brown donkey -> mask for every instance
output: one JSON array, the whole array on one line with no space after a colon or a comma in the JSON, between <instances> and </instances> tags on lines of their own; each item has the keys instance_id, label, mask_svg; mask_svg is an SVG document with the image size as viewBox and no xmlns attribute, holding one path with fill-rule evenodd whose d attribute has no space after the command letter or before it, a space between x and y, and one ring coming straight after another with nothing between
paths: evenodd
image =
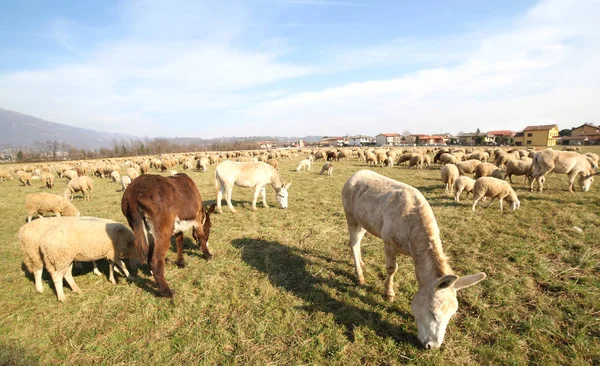
<instances>
[{"instance_id":1,"label":"brown donkey","mask_svg":"<svg viewBox=\"0 0 600 366\"><path fill-rule=\"evenodd\" d=\"M176 263L180 268L184 267L183 248L184 241L183 232L193 227L192 235L206 258L210 259L212 255L209 250L208 243L211 225L210 215L215 209L215 203L205 212L202 198L193 181L188 175L180 173L170 177L164 177L157 175L142 175L133 180L124 192L121 204L122 210L134 232L135 244L142 262L148 262L158 286L158 295L172 298L173 292L169 287L164 276L165 257L170 245L170 237L175 234L177 250L177 259Z\"/></svg>"}]
</instances>

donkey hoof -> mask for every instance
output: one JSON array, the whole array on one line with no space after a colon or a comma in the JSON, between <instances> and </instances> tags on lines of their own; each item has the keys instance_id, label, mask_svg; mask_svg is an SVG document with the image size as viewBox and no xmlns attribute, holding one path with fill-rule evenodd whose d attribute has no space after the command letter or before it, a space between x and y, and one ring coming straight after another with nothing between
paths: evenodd
<instances>
[{"instance_id":1,"label":"donkey hoof","mask_svg":"<svg viewBox=\"0 0 600 366\"><path fill-rule=\"evenodd\" d=\"M184 268L185 266L185 262L183 261L176 261L175 264L180 268Z\"/></svg>"},{"instance_id":2,"label":"donkey hoof","mask_svg":"<svg viewBox=\"0 0 600 366\"><path fill-rule=\"evenodd\" d=\"M390 302L394 302L395 298L395 295L389 295L388 293L387 297L387 301Z\"/></svg>"},{"instance_id":3,"label":"donkey hoof","mask_svg":"<svg viewBox=\"0 0 600 366\"><path fill-rule=\"evenodd\" d=\"M169 289L165 289L167 290L160 291L158 292L158 296L163 297L167 297L172 298L175 294L175 292Z\"/></svg>"},{"instance_id":4,"label":"donkey hoof","mask_svg":"<svg viewBox=\"0 0 600 366\"><path fill-rule=\"evenodd\" d=\"M203 253L204 257L204 258L208 260L213 259L214 255L210 253Z\"/></svg>"}]
</instances>

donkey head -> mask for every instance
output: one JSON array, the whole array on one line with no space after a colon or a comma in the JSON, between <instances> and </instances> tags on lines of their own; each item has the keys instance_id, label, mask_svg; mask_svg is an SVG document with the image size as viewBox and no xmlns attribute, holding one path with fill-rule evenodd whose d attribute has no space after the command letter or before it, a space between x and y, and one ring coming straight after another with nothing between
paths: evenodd
<instances>
[{"instance_id":1,"label":"donkey head","mask_svg":"<svg viewBox=\"0 0 600 366\"><path fill-rule=\"evenodd\" d=\"M282 184L282 186L277 190L276 191L276 198L279 205L281 209L287 209L288 207L288 188L291 186L292 182L291 182L287 184Z\"/></svg>"},{"instance_id":2,"label":"donkey head","mask_svg":"<svg viewBox=\"0 0 600 366\"><path fill-rule=\"evenodd\" d=\"M456 296L456 291L473 285L485 279L487 275L482 272L477 274L461 277L454 275L446 275L436 280L428 287L421 287L413 299L411 305L413 315L416 320L418 331L418 336L424 346L428 349L436 348L440 347L443 341L447 326L451 318L456 312L458 308L458 304Z\"/></svg>"}]
</instances>

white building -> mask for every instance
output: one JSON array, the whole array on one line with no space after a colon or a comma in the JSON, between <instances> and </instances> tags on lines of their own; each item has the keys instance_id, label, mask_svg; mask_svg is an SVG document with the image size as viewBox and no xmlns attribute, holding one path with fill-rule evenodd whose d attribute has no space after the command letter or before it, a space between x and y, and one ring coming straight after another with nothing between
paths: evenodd
<instances>
[{"instance_id":1,"label":"white building","mask_svg":"<svg viewBox=\"0 0 600 366\"><path fill-rule=\"evenodd\" d=\"M401 134L395 133L381 133L376 136L376 145L379 146L395 146L401 143Z\"/></svg>"},{"instance_id":2,"label":"white building","mask_svg":"<svg viewBox=\"0 0 600 366\"><path fill-rule=\"evenodd\" d=\"M372 144L376 142L376 140L374 137L361 135L356 135L358 136L350 136L348 139L350 147L351 146L360 146Z\"/></svg>"}]
</instances>

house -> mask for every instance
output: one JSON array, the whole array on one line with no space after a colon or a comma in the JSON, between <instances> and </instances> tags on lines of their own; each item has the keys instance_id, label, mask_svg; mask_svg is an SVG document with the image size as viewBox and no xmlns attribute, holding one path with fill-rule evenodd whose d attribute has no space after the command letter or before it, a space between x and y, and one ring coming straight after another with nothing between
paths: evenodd
<instances>
[{"instance_id":1,"label":"house","mask_svg":"<svg viewBox=\"0 0 600 366\"><path fill-rule=\"evenodd\" d=\"M495 139L491 136L486 133L478 132L473 133L464 133L459 135L458 138L460 144L465 146L486 145L495 143Z\"/></svg>"},{"instance_id":2,"label":"house","mask_svg":"<svg viewBox=\"0 0 600 366\"><path fill-rule=\"evenodd\" d=\"M401 135L397 133L381 133L376 136L376 145L379 146L395 146L401 143Z\"/></svg>"},{"instance_id":3,"label":"house","mask_svg":"<svg viewBox=\"0 0 600 366\"><path fill-rule=\"evenodd\" d=\"M494 131L488 131L487 133L488 135L493 137L496 144L503 145L510 145L514 143L515 132L508 130L496 130Z\"/></svg>"},{"instance_id":4,"label":"house","mask_svg":"<svg viewBox=\"0 0 600 366\"><path fill-rule=\"evenodd\" d=\"M448 143L449 137L446 135L432 135L430 140L432 144L441 145L445 145Z\"/></svg>"},{"instance_id":5,"label":"house","mask_svg":"<svg viewBox=\"0 0 600 366\"><path fill-rule=\"evenodd\" d=\"M348 142L350 146L363 146L372 145L376 143L376 138L369 136L361 135L357 135L355 136L351 136L348 138Z\"/></svg>"},{"instance_id":6,"label":"house","mask_svg":"<svg viewBox=\"0 0 600 366\"><path fill-rule=\"evenodd\" d=\"M594 125L590 123L585 123L585 124L571 129L571 136L563 136L559 138L560 142L564 145L600 145L600 127Z\"/></svg>"},{"instance_id":7,"label":"house","mask_svg":"<svg viewBox=\"0 0 600 366\"><path fill-rule=\"evenodd\" d=\"M528 126L522 131L523 137L518 134L515 135L515 144L518 146L555 146L558 140L559 134L559 130L556 124L546 125Z\"/></svg>"},{"instance_id":8,"label":"house","mask_svg":"<svg viewBox=\"0 0 600 366\"><path fill-rule=\"evenodd\" d=\"M269 149L276 146L276 145L274 142L270 141L261 141L257 142L257 144L260 148L265 149Z\"/></svg>"},{"instance_id":9,"label":"house","mask_svg":"<svg viewBox=\"0 0 600 366\"><path fill-rule=\"evenodd\" d=\"M342 137L325 137L319 141L319 145L323 146L336 147L347 145L347 140L346 140Z\"/></svg>"}]
</instances>

